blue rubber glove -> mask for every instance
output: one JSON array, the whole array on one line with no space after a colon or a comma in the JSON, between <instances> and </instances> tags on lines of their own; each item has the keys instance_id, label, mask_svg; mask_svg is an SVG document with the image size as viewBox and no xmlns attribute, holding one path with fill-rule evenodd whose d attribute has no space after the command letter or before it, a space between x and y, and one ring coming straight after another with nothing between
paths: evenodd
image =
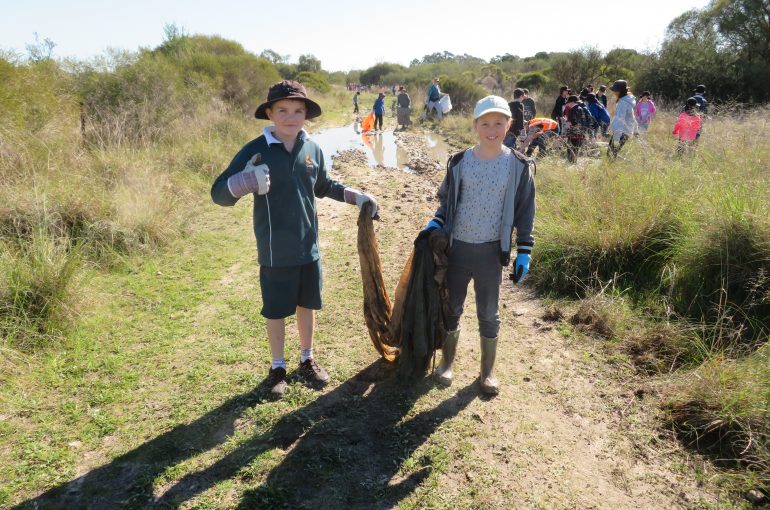
<instances>
[{"instance_id":1,"label":"blue rubber glove","mask_svg":"<svg viewBox=\"0 0 770 510\"><path fill-rule=\"evenodd\" d=\"M526 253L519 253L514 262L514 270L510 277L514 283L520 283L524 278L528 272L530 264L531 259L531 255Z\"/></svg>"},{"instance_id":2,"label":"blue rubber glove","mask_svg":"<svg viewBox=\"0 0 770 510\"><path fill-rule=\"evenodd\" d=\"M424 231L428 231L441 228L441 224L439 223L434 219L432 219L423 230Z\"/></svg>"}]
</instances>

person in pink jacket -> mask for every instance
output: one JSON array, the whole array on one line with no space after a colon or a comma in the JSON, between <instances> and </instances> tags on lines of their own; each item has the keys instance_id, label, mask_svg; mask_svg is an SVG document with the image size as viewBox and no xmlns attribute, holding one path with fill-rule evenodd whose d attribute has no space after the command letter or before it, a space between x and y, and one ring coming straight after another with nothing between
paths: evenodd
<instances>
[{"instance_id":1,"label":"person in pink jacket","mask_svg":"<svg viewBox=\"0 0 770 510\"><path fill-rule=\"evenodd\" d=\"M698 133L701 127L701 118L698 109L698 104L695 98L689 98L686 103L684 110L680 114L674 127L673 134L679 136L679 142L677 151L680 155L691 151L695 144Z\"/></svg>"},{"instance_id":2,"label":"person in pink jacket","mask_svg":"<svg viewBox=\"0 0 770 510\"><path fill-rule=\"evenodd\" d=\"M635 114L638 124L639 131L642 135L647 132L649 125L656 113L656 107L653 101L652 101L650 92L644 91L640 96L635 108Z\"/></svg>"}]
</instances>

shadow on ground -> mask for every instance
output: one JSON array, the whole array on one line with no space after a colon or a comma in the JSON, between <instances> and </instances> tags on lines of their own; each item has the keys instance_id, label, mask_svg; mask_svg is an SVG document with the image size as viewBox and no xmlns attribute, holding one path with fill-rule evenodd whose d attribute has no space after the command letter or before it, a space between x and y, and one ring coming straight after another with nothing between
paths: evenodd
<instances>
[{"instance_id":1,"label":"shadow on ground","mask_svg":"<svg viewBox=\"0 0 770 510\"><path fill-rule=\"evenodd\" d=\"M379 359L347 381L305 406L285 415L267 432L254 435L239 444L237 448L206 468L180 478L160 496L153 494L153 481L169 468L191 457L220 446L234 431L235 422L247 408L259 404L260 389L235 397L192 423L176 427L105 465L15 507L19 509L40 508L65 509L78 508L101 509L124 508L176 508L224 480L237 479L248 484L250 474L247 468L258 455L277 448L285 454L278 465L269 470L264 483L245 492L236 503L241 508L390 508L414 491L431 473L431 458L427 455L416 463L417 468L402 471L403 462L413 454L443 422L457 415L477 397L476 389L469 385L435 407L405 420L416 401L433 387L427 379L407 389L398 383L392 366Z\"/></svg>"}]
</instances>

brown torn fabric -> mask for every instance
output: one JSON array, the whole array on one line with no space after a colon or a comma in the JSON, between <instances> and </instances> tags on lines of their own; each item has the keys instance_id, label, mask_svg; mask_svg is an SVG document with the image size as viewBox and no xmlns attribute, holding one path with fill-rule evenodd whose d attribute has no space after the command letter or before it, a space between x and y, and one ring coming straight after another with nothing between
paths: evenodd
<instances>
[{"instance_id":1,"label":"brown torn fabric","mask_svg":"<svg viewBox=\"0 0 770 510\"><path fill-rule=\"evenodd\" d=\"M365 206L358 218L358 247L364 295L364 316L372 343L380 355L388 361L399 361L400 371L404 377L416 377L425 372L435 350L441 347L446 336L444 323L448 308L448 293L446 285L446 271L448 263L448 240L446 234L437 230L420 234L415 241L415 247L406 262L395 291L395 302L391 303L382 275L381 261L372 219Z\"/></svg>"}]
</instances>

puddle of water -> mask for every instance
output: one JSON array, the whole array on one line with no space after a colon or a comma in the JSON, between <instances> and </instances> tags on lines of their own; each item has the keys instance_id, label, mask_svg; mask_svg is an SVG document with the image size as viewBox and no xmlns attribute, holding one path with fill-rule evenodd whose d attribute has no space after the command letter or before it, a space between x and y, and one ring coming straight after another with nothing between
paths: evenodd
<instances>
[{"instance_id":1,"label":"puddle of water","mask_svg":"<svg viewBox=\"0 0 770 510\"><path fill-rule=\"evenodd\" d=\"M392 131L387 131L376 133L362 133L358 122L342 127L325 129L312 134L311 139L321 147L324 155L324 163L327 168L332 168L332 156L351 149L360 149L366 154L369 165L373 167L380 166L400 169L406 171L411 171L408 166L409 157L406 151L396 144L396 137ZM443 142L432 135L425 134L430 156L437 159L442 163L445 161L448 149Z\"/></svg>"}]
</instances>

